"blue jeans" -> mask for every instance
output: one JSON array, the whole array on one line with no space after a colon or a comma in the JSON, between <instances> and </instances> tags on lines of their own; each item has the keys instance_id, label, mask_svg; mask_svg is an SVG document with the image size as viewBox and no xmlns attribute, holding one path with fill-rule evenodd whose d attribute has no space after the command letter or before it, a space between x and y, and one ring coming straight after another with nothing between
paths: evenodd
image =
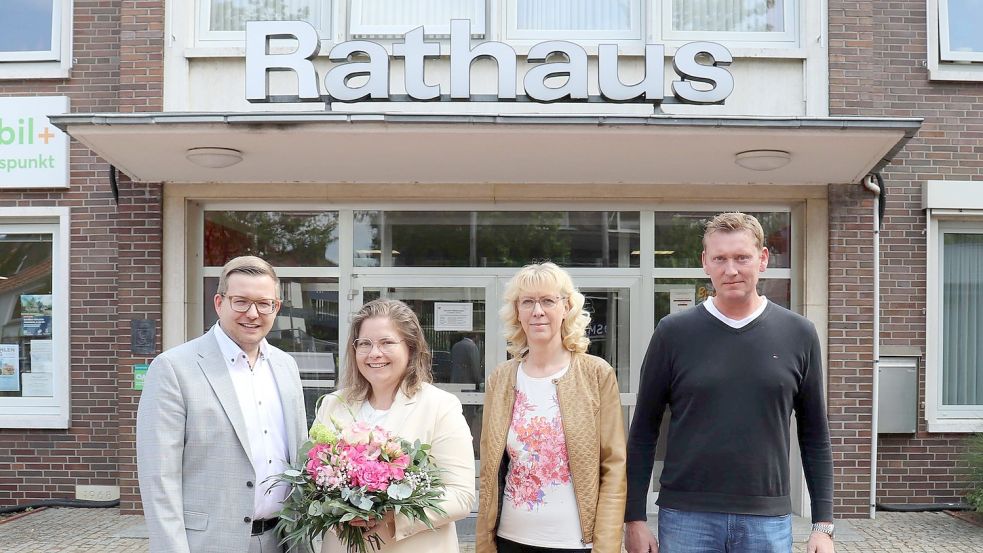
<instances>
[{"instance_id":1,"label":"blue jeans","mask_svg":"<svg viewBox=\"0 0 983 553\"><path fill-rule=\"evenodd\" d=\"M683 511L662 507L659 510L658 538L660 544L659 553L791 553L792 547L791 515L769 516Z\"/></svg>"}]
</instances>

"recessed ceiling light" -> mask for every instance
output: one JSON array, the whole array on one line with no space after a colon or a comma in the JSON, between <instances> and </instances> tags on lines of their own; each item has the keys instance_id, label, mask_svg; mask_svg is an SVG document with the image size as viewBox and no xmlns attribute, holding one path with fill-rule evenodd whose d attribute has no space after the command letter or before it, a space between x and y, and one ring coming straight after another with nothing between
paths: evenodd
<instances>
[{"instance_id":1,"label":"recessed ceiling light","mask_svg":"<svg viewBox=\"0 0 983 553\"><path fill-rule=\"evenodd\" d=\"M243 157L241 151L229 148L204 147L188 149L186 153L186 158L193 163L199 166L209 168L225 168L236 164L242 161Z\"/></svg>"},{"instance_id":2,"label":"recessed ceiling light","mask_svg":"<svg viewBox=\"0 0 983 553\"><path fill-rule=\"evenodd\" d=\"M778 169L788 164L792 158L789 152L781 150L750 150L739 153L735 155L735 163L744 168L756 171L769 171Z\"/></svg>"}]
</instances>

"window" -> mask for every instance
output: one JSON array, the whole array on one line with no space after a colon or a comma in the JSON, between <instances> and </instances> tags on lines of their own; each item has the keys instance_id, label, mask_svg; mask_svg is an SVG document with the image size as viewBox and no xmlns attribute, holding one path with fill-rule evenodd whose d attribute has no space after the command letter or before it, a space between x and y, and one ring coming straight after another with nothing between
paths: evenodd
<instances>
[{"instance_id":1,"label":"window","mask_svg":"<svg viewBox=\"0 0 983 553\"><path fill-rule=\"evenodd\" d=\"M639 212L623 212L524 211L518 212L482 211L432 212L414 211L354 211L354 267L519 267L537 260L549 259L566 267L639 267Z\"/></svg>"},{"instance_id":2,"label":"window","mask_svg":"<svg viewBox=\"0 0 983 553\"><path fill-rule=\"evenodd\" d=\"M794 43L796 39L795 28L795 0L739 0L728 2L705 0L670 0L662 3L662 32L665 39L682 41L709 40L717 42L764 43L773 43L777 42Z\"/></svg>"},{"instance_id":3,"label":"window","mask_svg":"<svg viewBox=\"0 0 983 553\"><path fill-rule=\"evenodd\" d=\"M423 24L425 35L450 35L450 20L455 19L466 19L471 21L472 36L485 36L485 0L429 0L424 2L409 0L351 0L351 34L356 37L375 36L399 36Z\"/></svg>"},{"instance_id":4,"label":"window","mask_svg":"<svg viewBox=\"0 0 983 553\"><path fill-rule=\"evenodd\" d=\"M61 28L60 2L53 0L7 0L3 6L4 15L0 20L0 61L57 61L60 56Z\"/></svg>"},{"instance_id":5,"label":"window","mask_svg":"<svg viewBox=\"0 0 983 553\"><path fill-rule=\"evenodd\" d=\"M936 396L939 418L983 418L983 223L944 221L939 224L937 247L938 264L935 268L938 279L936 289L939 299L935 361L938 374L938 388Z\"/></svg>"},{"instance_id":6,"label":"window","mask_svg":"<svg viewBox=\"0 0 983 553\"><path fill-rule=\"evenodd\" d=\"M68 308L68 209L1 208L0 213L0 428L68 428L70 420L69 399Z\"/></svg>"},{"instance_id":7,"label":"window","mask_svg":"<svg viewBox=\"0 0 983 553\"><path fill-rule=\"evenodd\" d=\"M975 0L928 0L927 9L927 63L930 79L946 81L983 81L983 39L977 31L978 23L983 17L983 4Z\"/></svg>"},{"instance_id":8,"label":"window","mask_svg":"<svg viewBox=\"0 0 983 553\"><path fill-rule=\"evenodd\" d=\"M930 181L924 185L923 201L928 213L925 379L925 415L930 432L983 432L983 196L976 182Z\"/></svg>"},{"instance_id":9,"label":"window","mask_svg":"<svg viewBox=\"0 0 983 553\"><path fill-rule=\"evenodd\" d=\"M244 40L245 22L252 20L274 21L279 20L301 20L310 23L324 36L328 36L330 28L331 1L325 0L198 0L199 4L198 31L200 40L214 40L239 41Z\"/></svg>"},{"instance_id":10,"label":"window","mask_svg":"<svg viewBox=\"0 0 983 553\"><path fill-rule=\"evenodd\" d=\"M976 229L972 232L952 230L943 230L942 261L942 335L940 351L942 356L942 406L983 406L983 343L980 339L983 334L983 229Z\"/></svg>"},{"instance_id":11,"label":"window","mask_svg":"<svg viewBox=\"0 0 983 553\"><path fill-rule=\"evenodd\" d=\"M275 268L281 284L282 306L267 337L268 342L291 355L298 364L304 391L309 426L316 412L316 401L322 395L335 390L339 363L338 211L274 211L210 210L204 212L203 241L202 322L206 332L217 320L213 302L222 266L231 259L243 255L256 255L270 262Z\"/></svg>"},{"instance_id":12,"label":"window","mask_svg":"<svg viewBox=\"0 0 983 553\"><path fill-rule=\"evenodd\" d=\"M67 78L71 67L72 0L5 0L2 4L0 22L0 79Z\"/></svg>"},{"instance_id":13,"label":"window","mask_svg":"<svg viewBox=\"0 0 983 553\"><path fill-rule=\"evenodd\" d=\"M718 212L700 212L675 211L655 213L655 306L656 322L666 315L702 302L714 294L712 283L704 273L701 260L703 228L705 221L714 216ZM747 211L757 218L762 225L765 237L765 245L769 250L768 270L762 274L758 284L758 292L784 308L792 308L791 214L787 211L767 212Z\"/></svg>"},{"instance_id":14,"label":"window","mask_svg":"<svg viewBox=\"0 0 983 553\"><path fill-rule=\"evenodd\" d=\"M507 0L508 37L514 39L588 39L641 39L642 0Z\"/></svg>"},{"instance_id":15,"label":"window","mask_svg":"<svg viewBox=\"0 0 983 553\"><path fill-rule=\"evenodd\" d=\"M977 0L939 0L939 25L940 59L944 61L983 61L983 34L979 33L979 24L983 17L983 4Z\"/></svg>"}]
</instances>

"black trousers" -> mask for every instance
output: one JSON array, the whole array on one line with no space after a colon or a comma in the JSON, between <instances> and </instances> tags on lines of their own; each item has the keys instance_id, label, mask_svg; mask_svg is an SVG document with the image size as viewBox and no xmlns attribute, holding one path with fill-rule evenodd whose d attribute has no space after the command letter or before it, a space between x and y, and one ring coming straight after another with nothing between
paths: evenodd
<instances>
[{"instance_id":1,"label":"black trousers","mask_svg":"<svg viewBox=\"0 0 983 553\"><path fill-rule=\"evenodd\" d=\"M591 553L591 548L575 549L545 548L517 543L498 536L495 537L498 553Z\"/></svg>"}]
</instances>

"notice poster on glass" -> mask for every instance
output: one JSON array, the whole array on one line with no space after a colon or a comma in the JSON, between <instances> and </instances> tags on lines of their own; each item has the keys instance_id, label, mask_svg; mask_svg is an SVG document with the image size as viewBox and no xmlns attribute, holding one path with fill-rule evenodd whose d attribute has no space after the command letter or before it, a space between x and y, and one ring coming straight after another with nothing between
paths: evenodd
<instances>
[{"instance_id":1,"label":"notice poster on glass","mask_svg":"<svg viewBox=\"0 0 983 553\"><path fill-rule=\"evenodd\" d=\"M23 384L22 397L49 397L53 396L53 373L36 373L26 372L22 375L23 379Z\"/></svg>"},{"instance_id":2,"label":"notice poster on glass","mask_svg":"<svg viewBox=\"0 0 983 553\"><path fill-rule=\"evenodd\" d=\"M682 311L691 307L695 304L695 290L691 287L679 288L672 288L670 291L670 299L669 303L670 313L674 313Z\"/></svg>"},{"instance_id":3,"label":"notice poster on glass","mask_svg":"<svg viewBox=\"0 0 983 553\"><path fill-rule=\"evenodd\" d=\"M0 344L0 391L20 391L19 347L17 344Z\"/></svg>"},{"instance_id":4,"label":"notice poster on glass","mask_svg":"<svg viewBox=\"0 0 983 553\"><path fill-rule=\"evenodd\" d=\"M472 331L473 325L473 305L469 302L458 303L444 302L435 302L434 331Z\"/></svg>"},{"instance_id":5,"label":"notice poster on glass","mask_svg":"<svg viewBox=\"0 0 983 553\"><path fill-rule=\"evenodd\" d=\"M49 294L45 295L21 295L22 329L22 334L26 336L49 336L51 332L52 295Z\"/></svg>"},{"instance_id":6,"label":"notice poster on glass","mask_svg":"<svg viewBox=\"0 0 983 553\"><path fill-rule=\"evenodd\" d=\"M36 373L52 373L53 357L53 340L32 340L30 343L30 358L31 362L30 367L31 372Z\"/></svg>"}]
</instances>

